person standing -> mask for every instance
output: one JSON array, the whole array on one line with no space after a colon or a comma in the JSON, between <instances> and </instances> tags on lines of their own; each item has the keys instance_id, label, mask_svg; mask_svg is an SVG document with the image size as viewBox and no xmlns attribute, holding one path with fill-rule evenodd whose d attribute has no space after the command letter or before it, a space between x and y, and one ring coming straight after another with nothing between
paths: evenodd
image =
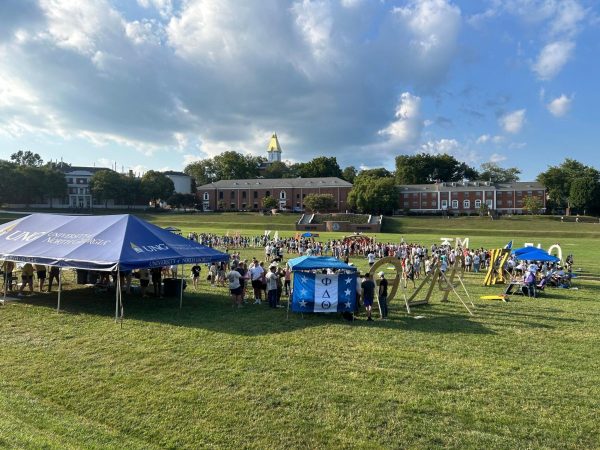
<instances>
[{"instance_id":1,"label":"person standing","mask_svg":"<svg viewBox=\"0 0 600 450\"><path fill-rule=\"evenodd\" d=\"M48 292L50 293L52 289L52 286L55 279L58 285L59 282L60 270L61 269L57 266L50 266L48 282Z\"/></svg>"},{"instance_id":2,"label":"person standing","mask_svg":"<svg viewBox=\"0 0 600 450\"><path fill-rule=\"evenodd\" d=\"M388 292L388 282L383 271L378 273L380 280L379 279L378 299L380 314L382 320L387 320L388 312L387 302Z\"/></svg>"},{"instance_id":3,"label":"person standing","mask_svg":"<svg viewBox=\"0 0 600 450\"><path fill-rule=\"evenodd\" d=\"M278 276L276 272L277 267L274 265L270 265L269 270L265 277L266 281L267 296L269 304L269 307L273 308L277 308L277 280Z\"/></svg>"},{"instance_id":4,"label":"person standing","mask_svg":"<svg viewBox=\"0 0 600 450\"><path fill-rule=\"evenodd\" d=\"M361 285L363 301L367 314L367 320L372 322L371 312L372 314L372 307L374 299L375 283L371 279L368 271L364 276L364 280Z\"/></svg>"},{"instance_id":5,"label":"person standing","mask_svg":"<svg viewBox=\"0 0 600 450\"><path fill-rule=\"evenodd\" d=\"M32 264L26 262L21 270L21 276L22 282L21 286L19 290L18 296L23 296L23 293L25 286L29 286L30 293L33 294L33 280L34 268Z\"/></svg>"},{"instance_id":6,"label":"person standing","mask_svg":"<svg viewBox=\"0 0 600 450\"><path fill-rule=\"evenodd\" d=\"M47 269L45 265L36 264L34 267L35 269L38 281L39 293L43 292L43 289L47 275Z\"/></svg>"},{"instance_id":7,"label":"person standing","mask_svg":"<svg viewBox=\"0 0 600 450\"><path fill-rule=\"evenodd\" d=\"M228 285L231 294L232 300L232 307L241 308L241 295L242 289L240 281L242 275L236 270L237 266L237 261L234 260L231 265L231 269L226 275L229 284Z\"/></svg>"},{"instance_id":8,"label":"person standing","mask_svg":"<svg viewBox=\"0 0 600 450\"><path fill-rule=\"evenodd\" d=\"M143 268L145 269L139 269L138 273L140 281L140 291L142 298L146 298L147 297L146 290L149 285L150 279L150 275L148 269Z\"/></svg>"},{"instance_id":9,"label":"person standing","mask_svg":"<svg viewBox=\"0 0 600 450\"><path fill-rule=\"evenodd\" d=\"M198 285L200 280L201 268L198 264L195 264L191 269L192 280L194 288L196 291L198 289Z\"/></svg>"},{"instance_id":10,"label":"person standing","mask_svg":"<svg viewBox=\"0 0 600 450\"><path fill-rule=\"evenodd\" d=\"M4 273L3 276L4 290L12 291L13 272L15 266L14 262L10 261L4 261L2 268Z\"/></svg>"},{"instance_id":11,"label":"person standing","mask_svg":"<svg viewBox=\"0 0 600 450\"><path fill-rule=\"evenodd\" d=\"M249 271L252 285L254 293L254 304L261 304L262 298L262 279L264 272L263 267L259 264L258 260L254 259L252 266Z\"/></svg>"},{"instance_id":12,"label":"person standing","mask_svg":"<svg viewBox=\"0 0 600 450\"><path fill-rule=\"evenodd\" d=\"M291 289L290 282L291 284L291 270L289 266L286 266L285 270L284 271L284 285L285 295L289 297Z\"/></svg>"},{"instance_id":13,"label":"person standing","mask_svg":"<svg viewBox=\"0 0 600 450\"><path fill-rule=\"evenodd\" d=\"M163 298L162 295L162 285L161 287L162 281L162 269L161 267L151 268L151 277L153 286L154 296L156 297Z\"/></svg>"}]
</instances>

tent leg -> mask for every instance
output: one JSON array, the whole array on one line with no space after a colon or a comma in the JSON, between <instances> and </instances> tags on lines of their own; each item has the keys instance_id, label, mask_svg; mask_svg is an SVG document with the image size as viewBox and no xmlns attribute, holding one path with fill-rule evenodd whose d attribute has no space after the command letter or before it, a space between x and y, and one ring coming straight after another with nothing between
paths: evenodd
<instances>
[{"instance_id":1,"label":"tent leg","mask_svg":"<svg viewBox=\"0 0 600 450\"><path fill-rule=\"evenodd\" d=\"M117 287L115 295L115 322L117 322L119 318L119 290ZM119 279L119 274L117 271L117 280L120 280ZM116 285L118 286L118 283L120 282L117 281Z\"/></svg>"},{"instance_id":2,"label":"tent leg","mask_svg":"<svg viewBox=\"0 0 600 450\"><path fill-rule=\"evenodd\" d=\"M60 312L61 297L62 285L62 268L59 268L58 283L58 289L57 308L57 313Z\"/></svg>"},{"instance_id":3,"label":"tent leg","mask_svg":"<svg viewBox=\"0 0 600 450\"><path fill-rule=\"evenodd\" d=\"M182 308L183 295L184 279L184 273L185 273L184 269L184 265L181 266L182 270L181 276L180 293L180 304L179 306L181 310Z\"/></svg>"},{"instance_id":4,"label":"tent leg","mask_svg":"<svg viewBox=\"0 0 600 450\"><path fill-rule=\"evenodd\" d=\"M7 278L6 265L5 263L4 278L4 286L3 293L2 304L4 307L6 300L6 292L8 288L7 283Z\"/></svg>"}]
</instances>

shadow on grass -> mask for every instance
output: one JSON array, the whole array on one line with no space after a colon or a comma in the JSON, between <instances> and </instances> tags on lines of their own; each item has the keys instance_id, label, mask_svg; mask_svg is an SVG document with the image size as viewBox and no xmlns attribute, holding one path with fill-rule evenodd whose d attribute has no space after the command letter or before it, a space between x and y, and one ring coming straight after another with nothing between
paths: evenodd
<instances>
[{"instance_id":1,"label":"shadow on grass","mask_svg":"<svg viewBox=\"0 0 600 450\"><path fill-rule=\"evenodd\" d=\"M386 321L376 320L368 322L363 311L355 321L344 320L340 314L297 314L290 311L288 320L286 308L272 309L264 303L260 305L245 305L242 309L232 308L225 296L212 293L204 293L200 295L185 295L183 301L183 308L179 310L179 298L158 298L141 299L140 297L124 295L124 319L123 326L127 327L127 321L151 322L181 327L198 328L221 333L254 336L291 332L295 330L332 324L353 327L437 333L484 334L495 334L487 328L459 305L439 305L418 307L410 317L405 313L402 305L395 303L391 309L391 320ZM81 288L64 291L61 300L61 313L76 315L98 315L110 321L114 316L115 306L114 294L95 294L92 289ZM39 294L23 298L20 302L34 306L55 309L57 304L57 293ZM416 316L424 316L419 321Z\"/></svg>"}]
</instances>

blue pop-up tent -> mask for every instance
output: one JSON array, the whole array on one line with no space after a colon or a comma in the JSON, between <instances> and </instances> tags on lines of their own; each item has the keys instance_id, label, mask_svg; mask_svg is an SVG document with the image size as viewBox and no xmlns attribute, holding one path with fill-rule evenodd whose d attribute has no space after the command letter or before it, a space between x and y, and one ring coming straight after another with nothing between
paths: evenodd
<instances>
[{"instance_id":1,"label":"blue pop-up tent","mask_svg":"<svg viewBox=\"0 0 600 450\"><path fill-rule=\"evenodd\" d=\"M48 214L33 214L22 218L0 225L0 259L10 261L49 265L65 268L87 269L101 271L120 271L136 269L208 262L227 261L230 255L205 246L168 231L132 215L84 216L72 216ZM59 308L60 306L60 278L59 280ZM119 298L120 289L116 290Z\"/></svg>"},{"instance_id":2,"label":"blue pop-up tent","mask_svg":"<svg viewBox=\"0 0 600 450\"><path fill-rule=\"evenodd\" d=\"M518 260L533 261L554 262L558 262L561 260L557 257L549 254L545 251L541 249L534 247L524 247L519 249L513 250L512 252Z\"/></svg>"},{"instance_id":3,"label":"blue pop-up tent","mask_svg":"<svg viewBox=\"0 0 600 450\"><path fill-rule=\"evenodd\" d=\"M330 268L333 269L340 269L350 271L357 271L356 267L347 264L334 257L316 256L303 256L288 260L288 264L293 271L307 270L326 269Z\"/></svg>"}]
</instances>

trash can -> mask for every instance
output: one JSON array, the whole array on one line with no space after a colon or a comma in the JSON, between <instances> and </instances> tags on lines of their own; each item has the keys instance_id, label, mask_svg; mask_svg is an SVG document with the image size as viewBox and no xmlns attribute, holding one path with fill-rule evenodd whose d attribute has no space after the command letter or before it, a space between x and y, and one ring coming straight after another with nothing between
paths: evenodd
<instances>
[{"instance_id":1,"label":"trash can","mask_svg":"<svg viewBox=\"0 0 600 450\"><path fill-rule=\"evenodd\" d=\"M164 278L163 281L163 295L166 297L179 297L181 290L181 279L175 278ZM183 290L185 291L187 284L185 280L183 280Z\"/></svg>"}]
</instances>

